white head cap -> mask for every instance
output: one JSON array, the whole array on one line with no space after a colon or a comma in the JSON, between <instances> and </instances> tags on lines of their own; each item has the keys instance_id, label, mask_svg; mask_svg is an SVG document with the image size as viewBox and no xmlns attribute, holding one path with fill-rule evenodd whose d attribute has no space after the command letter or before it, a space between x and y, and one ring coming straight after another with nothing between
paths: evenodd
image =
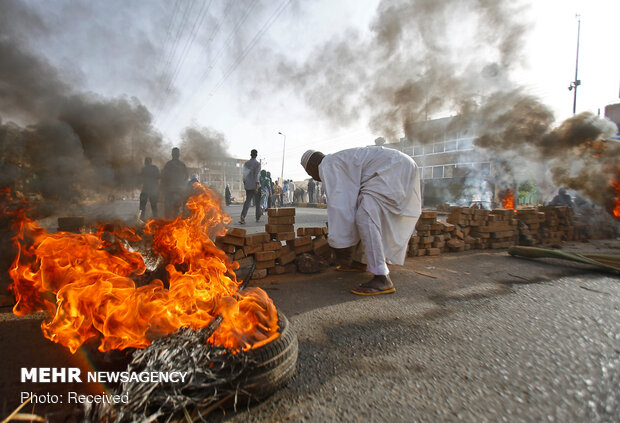
<instances>
[{"instance_id":1,"label":"white head cap","mask_svg":"<svg viewBox=\"0 0 620 423\"><path fill-rule=\"evenodd\" d=\"M301 161L301 165L306 169L308 162L310 158L316 151L314 150L307 150L302 156Z\"/></svg>"}]
</instances>

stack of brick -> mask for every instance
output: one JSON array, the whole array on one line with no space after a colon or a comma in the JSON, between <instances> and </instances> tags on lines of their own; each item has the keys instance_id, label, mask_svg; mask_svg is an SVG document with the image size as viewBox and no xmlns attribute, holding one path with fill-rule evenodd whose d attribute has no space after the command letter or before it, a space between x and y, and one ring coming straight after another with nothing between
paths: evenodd
<instances>
[{"instance_id":1,"label":"stack of brick","mask_svg":"<svg viewBox=\"0 0 620 423\"><path fill-rule=\"evenodd\" d=\"M226 235L216 238L216 246L226 252L231 261L239 261L240 267L248 266L255 260L256 266L252 279L262 279L269 274L295 273L296 269L295 260L300 254L311 253L326 258L331 257L331 249L327 243L327 227L299 228L296 235L294 228L295 220L295 208L268 209L268 222L265 226L265 232L247 235L245 229L231 228Z\"/></svg>"},{"instance_id":2,"label":"stack of brick","mask_svg":"<svg viewBox=\"0 0 620 423\"><path fill-rule=\"evenodd\" d=\"M476 247L479 240L471 236L472 229L480 226L486 222L486 217L490 214L489 210L467 208L463 207L452 207L446 221L454 226L453 237L456 241L463 241L461 242L456 242L455 248L451 251L466 251Z\"/></svg>"},{"instance_id":3,"label":"stack of brick","mask_svg":"<svg viewBox=\"0 0 620 423\"><path fill-rule=\"evenodd\" d=\"M523 209L517 210L516 216L520 225L525 225L525 227L521 226L521 234L523 239L520 239L520 244L527 245L538 245L542 243L542 226L545 221L545 213L533 208L529 208L527 209Z\"/></svg>"},{"instance_id":4,"label":"stack of brick","mask_svg":"<svg viewBox=\"0 0 620 423\"><path fill-rule=\"evenodd\" d=\"M269 242L265 244L270 246L274 252L273 262L268 263L271 265L268 269L268 274L277 274L292 273L296 271L294 261L297 255L294 248L295 232L294 226L295 222L295 208L276 208L267 210L268 218L268 222L265 226L265 231L269 237ZM282 246L282 242L287 243ZM256 258L258 264L259 257Z\"/></svg>"},{"instance_id":5,"label":"stack of brick","mask_svg":"<svg viewBox=\"0 0 620 423\"><path fill-rule=\"evenodd\" d=\"M574 216L573 209L566 206L544 206L537 209L545 214L545 220L542 225L541 240L543 244L556 243L565 240L571 241L575 239L575 229L573 220Z\"/></svg>"},{"instance_id":6,"label":"stack of brick","mask_svg":"<svg viewBox=\"0 0 620 423\"><path fill-rule=\"evenodd\" d=\"M465 246L453 238L453 233L455 225L448 223L437 221L437 211L423 211L416 224L416 234L409 240L408 256L412 257L417 256L432 255L438 255L446 250L455 251Z\"/></svg>"},{"instance_id":7,"label":"stack of brick","mask_svg":"<svg viewBox=\"0 0 620 423\"><path fill-rule=\"evenodd\" d=\"M300 238L296 239L306 239L310 238L309 246L311 247L310 250L301 252L312 252L314 255L322 257L329 260L331 257L331 248L328 244L327 238L328 232L328 227L305 227L297 229L297 234Z\"/></svg>"},{"instance_id":8,"label":"stack of brick","mask_svg":"<svg viewBox=\"0 0 620 423\"><path fill-rule=\"evenodd\" d=\"M471 236L477 239L477 248L482 249L496 249L507 248L518 243L518 221L515 216L515 211L511 209L496 209L488 214L482 224L472 227ZM488 212L488 210L479 210L481 211Z\"/></svg>"},{"instance_id":9,"label":"stack of brick","mask_svg":"<svg viewBox=\"0 0 620 423\"><path fill-rule=\"evenodd\" d=\"M503 249L517 244L532 245L557 243L563 240L575 240L578 234L574 221L573 209L562 206L548 206L536 208L519 210L503 209L488 210L459 207L451 207L445 224L436 220L436 211L423 211L416 226L417 234L410 239L407 256L411 257L429 255L437 255L444 252L457 252L473 249Z\"/></svg>"}]
</instances>

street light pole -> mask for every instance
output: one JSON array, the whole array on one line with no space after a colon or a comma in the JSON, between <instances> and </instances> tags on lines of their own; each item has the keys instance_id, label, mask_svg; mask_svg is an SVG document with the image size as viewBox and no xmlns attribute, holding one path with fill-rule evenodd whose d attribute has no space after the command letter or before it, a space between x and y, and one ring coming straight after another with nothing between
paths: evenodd
<instances>
[{"instance_id":1,"label":"street light pole","mask_svg":"<svg viewBox=\"0 0 620 423\"><path fill-rule=\"evenodd\" d=\"M577 114L576 113L577 89L581 82L578 78L578 74L579 52L580 30L580 16L578 13L576 16L578 20L577 48L576 57L575 76L575 80L571 82L569 87L569 91L574 89L573 115Z\"/></svg>"},{"instance_id":2,"label":"street light pole","mask_svg":"<svg viewBox=\"0 0 620 423\"><path fill-rule=\"evenodd\" d=\"M283 146L283 155L282 162L281 177L281 181L282 185L284 183L283 174L284 165L285 155L285 149L286 139L286 135L281 132L278 132L278 134L283 136L284 137Z\"/></svg>"}]
</instances>

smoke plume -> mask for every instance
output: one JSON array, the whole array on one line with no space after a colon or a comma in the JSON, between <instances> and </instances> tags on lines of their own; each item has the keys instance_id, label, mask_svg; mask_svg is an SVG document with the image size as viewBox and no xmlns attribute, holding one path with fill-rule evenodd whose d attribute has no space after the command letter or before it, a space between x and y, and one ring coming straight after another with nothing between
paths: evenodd
<instances>
[{"instance_id":1,"label":"smoke plume","mask_svg":"<svg viewBox=\"0 0 620 423\"><path fill-rule=\"evenodd\" d=\"M318 46L306 60L299 62L280 57L273 72L266 72L278 86L287 85L302 95L307 105L338 127L366 117L373 132L395 142L404 132L406 139L424 144L443 138L444 132L471 129L478 135L475 145L493 155L497 168L496 183L514 187L528 179L539 180L546 168L556 185L574 189L601 205L609 202L609 191L600 187L608 187L615 171L613 164L619 162L617 145L602 145L600 141L618 130L609 122L588 114L577 115L556 127L552 111L511 78L515 71L523 68L524 43L529 27L526 9L521 2L483 0L449 1L415 0L383 0L379 4L367 38L356 30L344 30L341 36ZM449 125L419 124L436 115L457 114Z\"/></svg>"},{"instance_id":2,"label":"smoke plume","mask_svg":"<svg viewBox=\"0 0 620 423\"><path fill-rule=\"evenodd\" d=\"M228 157L227 148L227 142L224 134L207 127L187 127L181 135L181 151L184 157L190 158L197 163L203 163L211 159Z\"/></svg>"}]
</instances>

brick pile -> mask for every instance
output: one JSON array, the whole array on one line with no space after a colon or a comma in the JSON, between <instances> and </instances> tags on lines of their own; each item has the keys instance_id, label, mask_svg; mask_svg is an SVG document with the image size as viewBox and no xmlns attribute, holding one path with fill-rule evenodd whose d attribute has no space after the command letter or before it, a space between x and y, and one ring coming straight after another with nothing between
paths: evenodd
<instances>
[{"instance_id":1,"label":"brick pile","mask_svg":"<svg viewBox=\"0 0 620 423\"><path fill-rule=\"evenodd\" d=\"M410 257L429 255L436 255L446 252L456 252L474 249L504 249L516 244L529 245L550 244L575 239L577 231L573 222L573 212L571 208L559 206L517 210L505 209L486 210L461 207L451 207L445 223L436 220L436 211L423 211L416 225L417 234L410 239L408 253Z\"/></svg>"},{"instance_id":2,"label":"brick pile","mask_svg":"<svg viewBox=\"0 0 620 423\"><path fill-rule=\"evenodd\" d=\"M228 254L231 261L238 261L241 267L249 265L255 260L256 266L252 279L262 279L269 274L295 273L296 269L295 261L298 256L305 253L309 253L326 258L331 257L331 249L327 243L327 227L298 228L297 235L294 228L295 220L295 208L267 209L268 219L264 232L247 235L245 230L240 228L231 228L226 235L216 239L216 245Z\"/></svg>"},{"instance_id":3,"label":"brick pile","mask_svg":"<svg viewBox=\"0 0 620 423\"><path fill-rule=\"evenodd\" d=\"M482 249L498 249L507 248L517 243L518 239L518 221L515 216L515 211L511 209L497 209L489 213L478 222L476 222L477 226L472 226L471 235L475 240L476 245L475 248ZM481 212L490 212L487 210L478 210Z\"/></svg>"},{"instance_id":4,"label":"brick pile","mask_svg":"<svg viewBox=\"0 0 620 423\"><path fill-rule=\"evenodd\" d=\"M577 231L575 226L573 209L565 206L545 206L534 209L525 209L517 211L517 218L522 228L522 236L525 231L525 238L532 240L530 245L553 244L565 241L571 241L577 239Z\"/></svg>"},{"instance_id":5,"label":"brick pile","mask_svg":"<svg viewBox=\"0 0 620 423\"><path fill-rule=\"evenodd\" d=\"M430 255L432 256L441 254L445 251L464 251L465 245L463 241L454 238L455 225L437 220L437 211L423 211L416 225L416 234L410 239L409 243L408 256L412 257Z\"/></svg>"},{"instance_id":6,"label":"brick pile","mask_svg":"<svg viewBox=\"0 0 620 423\"><path fill-rule=\"evenodd\" d=\"M562 206L544 206L537 209L545 214L545 220L542 226L541 241L543 244L556 243L564 240L571 241L575 239L575 229L573 221L574 217L574 213L572 207Z\"/></svg>"}]
</instances>

